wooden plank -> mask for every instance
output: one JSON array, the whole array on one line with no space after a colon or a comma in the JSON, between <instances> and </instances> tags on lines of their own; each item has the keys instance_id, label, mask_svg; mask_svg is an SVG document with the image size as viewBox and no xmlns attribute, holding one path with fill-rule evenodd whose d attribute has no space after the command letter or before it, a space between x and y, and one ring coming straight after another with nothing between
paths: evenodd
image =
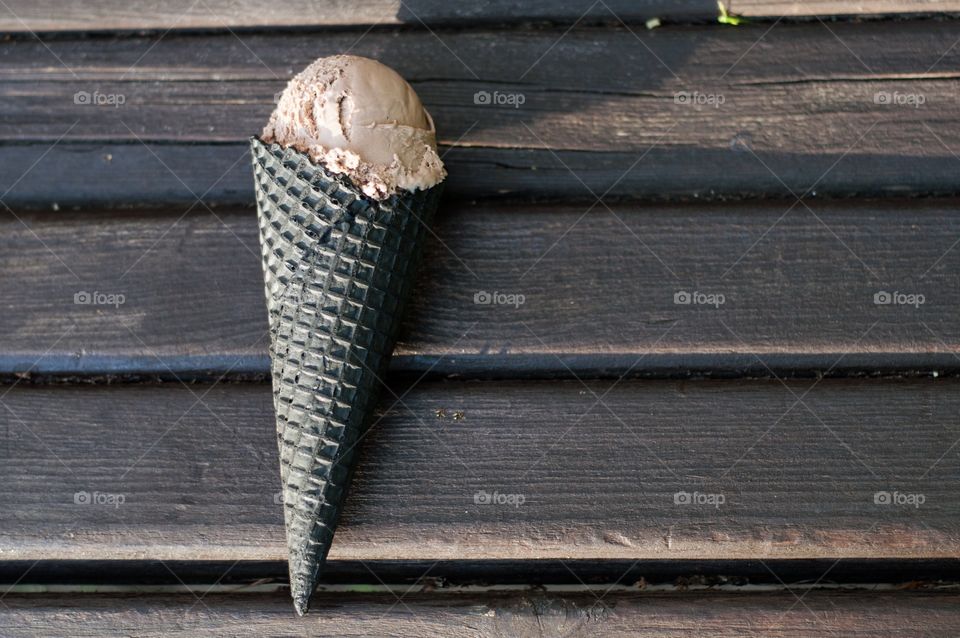
<instances>
[{"instance_id":1,"label":"wooden plank","mask_svg":"<svg viewBox=\"0 0 960 638\"><path fill-rule=\"evenodd\" d=\"M933 380L707 381L421 382L394 405L388 394L382 419L363 443L359 473L331 554L331 560L708 560L946 558L957 557L960 466L956 415L960 405L960 380ZM4 462L0 466L0 541L4 560L285 560L271 399L267 384L174 385L14 386L3 395Z\"/></svg>"},{"instance_id":2,"label":"wooden plank","mask_svg":"<svg viewBox=\"0 0 960 638\"><path fill-rule=\"evenodd\" d=\"M286 79L317 56L349 50L385 60L409 78L436 119L450 172L448 195L453 197L556 196L593 200L592 194L652 198L782 196L812 190L819 194L953 193L960 136L956 95L960 54L952 22L765 26L732 29L672 28L640 33L619 29L578 28L573 30L414 32L333 33L321 38L307 34L175 35L158 38L11 40L0 47L0 182L7 203L23 205L191 203L201 196L210 202L251 202L250 173L244 157L246 137L261 130ZM519 108L474 103L478 91L524 96ZM95 92L100 101L123 95L122 106L74 104ZM582 66L592 73L567 73Z\"/></svg>"},{"instance_id":3,"label":"wooden plank","mask_svg":"<svg viewBox=\"0 0 960 638\"><path fill-rule=\"evenodd\" d=\"M727 4L728 10L738 15L761 17L819 17L823 18L842 16L866 17L893 16L907 14L922 14L955 13L960 11L960 5L949 0L753 0L732 0Z\"/></svg>"},{"instance_id":4,"label":"wooden plank","mask_svg":"<svg viewBox=\"0 0 960 638\"><path fill-rule=\"evenodd\" d=\"M326 27L411 25L415 27L518 23L534 21L570 24L581 22L619 22L640 24L654 17L667 22L715 22L719 13L715 2L708 0L646 0L640 1L608 0L590 5L569 0L540 0L519 4L502 0L479 3L450 3L439 0L365 0L347 3L342 0L292 0L265 12L261 4L248 0L211 0L198 3L187 0L167 0L161 4L115 0L86 1L82 7L60 0L6 0L0 11L0 29L6 32L97 31L127 31L181 29L232 29L278 27ZM761 18L822 16L890 16L960 12L960 3L953 0L821 0L798 2L794 0L733 0L727 3L730 11L738 15Z\"/></svg>"},{"instance_id":5,"label":"wooden plank","mask_svg":"<svg viewBox=\"0 0 960 638\"><path fill-rule=\"evenodd\" d=\"M779 202L696 205L613 205L610 210L572 205L453 204L445 206L432 236L394 364L395 371L467 376L589 376L709 374L726 375L881 372L956 372L960 359L958 249L950 250L960 233L957 200L813 202L811 211ZM0 215L0 347L0 373L51 375L265 375L268 370L266 325L255 214L251 209L217 209L215 213L172 209L148 212L45 212ZM919 295L915 305L877 305L878 292ZM676 304L675 294L719 295L714 304ZM499 294L497 304L476 304L481 293ZM84 293L100 303L82 304Z\"/></svg>"},{"instance_id":6,"label":"wooden plank","mask_svg":"<svg viewBox=\"0 0 960 638\"><path fill-rule=\"evenodd\" d=\"M97 0L86 2L83 10L59 0L6 0L5 7L0 7L0 27L5 31L73 31L197 29L288 27L326 27L411 25L415 27L446 25L506 24L536 21L564 23L610 21L643 22L651 18L678 21L712 21L718 16L717 4L708 0L607 0L603 3L584 4L569 0L534 0L518 4L507 0L496 0L473 4L444 2L440 0L362 0L351 2L340 0L292 0L265 12L260 3L249 0L211 0L198 3L187 0L167 0L160 5L141 2L122 2L118 0ZM948 7L960 5L951 0L941 3Z\"/></svg>"},{"instance_id":7,"label":"wooden plank","mask_svg":"<svg viewBox=\"0 0 960 638\"><path fill-rule=\"evenodd\" d=\"M953 593L898 593L828 592L757 594L717 593L689 595L630 594L623 593L547 595L526 593L445 595L409 593L399 588L395 594L317 595L310 614L302 619L292 615L288 598L284 594L126 595L49 594L28 596L8 595L0 609L0 631L11 638L41 635L93 636L133 632L139 636L234 636L239 633L266 636L295 635L338 636L426 636L475 637L530 636L637 636L780 637L853 636L952 635L960 630L960 597Z\"/></svg>"}]
</instances>

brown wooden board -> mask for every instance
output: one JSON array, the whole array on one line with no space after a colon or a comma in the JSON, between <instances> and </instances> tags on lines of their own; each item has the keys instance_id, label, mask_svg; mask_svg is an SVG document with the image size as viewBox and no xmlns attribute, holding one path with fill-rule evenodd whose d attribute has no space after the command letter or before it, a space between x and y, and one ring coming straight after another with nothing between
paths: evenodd
<instances>
[{"instance_id":1,"label":"brown wooden board","mask_svg":"<svg viewBox=\"0 0 960 638\"><path fill-rule=\"evenodd\" d=\"M856 380L780 381L426 381L386 393L380 419L362 445L358 474L330 560L726 560L912 558L949 558L957 556L960 470L958 380ZM21 383L3 394L0 535L4 560L285 560L271 394L267 384L83 386L33 386Z\"/></svg>"},{"instance_id":2,"label":"brown wooden board","mask_svg":"<svg viewBox=\"0 0 960 638\"><path fill-rule=\"evenodd\" d=\"M449 171L450 197L555 196L591 201L601 194L632 198L785 197L810 191L821 195L955 193L960 139L956 101L960 55L954 22L903 23L758 25L734 28L678 27L649 31L613 28L405 31L193 35L170 33L163 37L14 39L0 46L0 192L8 204L39 206L91 203L141 205L160 202L252 202L251 172L244 156L247 136L260 132L285 81L317 56L349 51L382 59L408 77L435 118Z\"/></svg>"},{"instance_id":3,"label":"brown wooden board","mask_svg":"<svg viewBox=\"0 0 960 638\"><path fill-rule=\"evenodd\" d=\"M11 638L41 635L95 636L120 633L141 636L288 636L308 633L312 636L447 636L451 637L632 636L782 637L853 636L953 635L960 631L960 597L953 593L888 592L877 594L850 592L716 593L677 595L610 593L556 595L530 594L475 594L453 595L424 594L399 588L395 592L376 595L316 595L310 615L299 619L292 614L287 597L282 594L216 594L145 595L65 594L8 595L0 606L0 631Z\"/></svg>"},{"instance_id":4,"label":"brown wooden board","mask_svg":"<svg viewBox=\"0 0 960 638\"><path fill-rule=\"evenodd\" d=\"M813 373L946 372L958 369L958 271L960 224L955 199L812 202L809 209L784 202L713 204L588 206L447 203L435 225L393 367L397 371L467 376L588 376L712 374L728 376ZM0 373L49 375L266 374L268 369L266 323L255 212L251 209L205 209L199 206L184 216L185 207L147 212L84 212L6 213L0 217L0 354Z\"/></svg>"},{"instance_id":5,"label":"brown wooden board","mask_svg":"<svg viewBox=\"0 0 960 638\"><path fill-rule=\"evenodd\" d=\"M292 0L264 10L262 3L245 0L211 0L200 2L169 0L159 3L100 0L84 2L82 6L60 0L7 0L0 8L0 29L9 32L78 31L196 29L234 29L280 27L333 27L407 25L422 28L428 26L524 23L531 21L567 24L597 22L642 24L653 17L672 22L716 22L719 12L716 2L708 0L645 0L641 1L607 0L603 2L580 3L569 0L542 0L513 3L502 0L478 3L452 3L439 0L365 0L354 2L338 0ZM739 15L762 18L819 16L825 18L836 16L891 16L960 12L960 4L954 0L919 1L915 0L822 0L801 2L794 0L734 0L727 2L728 10Z\"/></svg>"},{"instance_id":6,"label":"brown wooden board","mask_svg":"<svg viewBox=\"0 0 960 638\"><path fill-rule=\"evenodd\" d=\"M882 16L897 16L907 14L921 14L954 13L960 10L960 6L950 0L769 0L732 0L727 3L728 11L741 16L786 17L809 17L826 19L837 16L859 17Z\"/></svg>"},{"instance_id":7,"label":"brown wooden board","mask_svg":"<svg viewBox=\"0 0 960 638\"><path fill-rule=\"evenodd\" d=\"M651 18L678 21L714 22L719 13L716 3L709 0L608 0L584 4L569 0L536 0L520 3L498 0L475 3L453 3L440 0L362 0L351 2L340 0L291 0L265 10L262 4L251 0L207 0L200 2L185 0L166 0L161 4L99 0L86 3L83 10L61 0L6 0L5 7L0 5L0 27L5 31L72 31L202 29L301 27L345 27L407 25L420 28L439 25L474 25L488 23L503 25L528 22L554 22L568 24L579 22L643 22ZM948 0L940 10L956 10L960 5L953 0Z\"/></svg>"}]
</instances>

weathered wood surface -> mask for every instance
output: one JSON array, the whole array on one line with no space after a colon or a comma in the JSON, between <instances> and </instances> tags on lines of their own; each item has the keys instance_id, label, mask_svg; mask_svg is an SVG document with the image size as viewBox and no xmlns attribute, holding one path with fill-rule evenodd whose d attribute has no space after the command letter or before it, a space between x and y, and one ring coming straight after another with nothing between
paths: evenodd
<instances>
[{"instance_id":1,"label":"weathered wood surface","mask_svg":"<svg viewBox=\"0 0 960 638\"><path fill-rule=\"evenodd\" d=\"M162 3L97 0L79 4L57 0L6 0L0 8L0 29L7 32L17 32L197 29L230 29L277 27L330 27L408 25L421 28L425 26L521 23L531 21L570 24L579 22L640 23L653 18L674 22L715 22L719 14L716 2L709 0L663 0L584 2L568 0L541 0L518 3L501 0L478 3L453 3L440 0L365 0L354 2L339 0L291 0L265 10L261 3L248 0L166 0ZM867 0L863 1L847 0L733 0L726 3L730 12L750 17L863 16L947 13L960 12L960 3L955 0Z\"/></svg>"},{"instance_id":2,"label":"weathered wood surface","mask_svg":"<svg viewBox=\"0 0 960 638\"><path fill-rule=\"evenodd\" d=\"M535 21L571 24L577 22L642 22L651 18L685 21L712 21L718 16L717 4L708 0L609 0L587 3L570 0L534 0L521 3L499 0L476 3L457 3L440 0L291 0L265 10L262 4L251 0L167 0L159 4L140 1L102 0L86 1L82 8L60 0L7 0L0 8L0 27L5 31L84 31L164 29L213 29L259 27L329 27L409 25L415 27L443 25L473 26L488 23L500 25ZM952 0L938 2L947 10L960 4Z\"/></svg>"},{"instance_id":3,"label":"weathered wood surface","mask_svg":"<svg viewBox=\"0 0 960 638\"><path fill-rule=\"evenodd\" d=\"M786 196L810 190L820 194L878 194L955 192L960 136L956 68L960 58L954 22L764 25L731 29L692 27L636 31L588 28L504 31L385 32L313 34L167 35L162 38L11 40L0 47L0 184L6 203L37 206L59 203L145 204L169 201L251 202L250 171L245 155L245 138L259 132L287 78L318 56L346 51L383 59L409 78L436 119L450 174L448 192L451 197L558 196L593 201L594 194L636 197ZM520 107L475 103L481 90L499 100L524 98ZM93 105L113 98L123 105ZM569 73L572 68L590 69L590 73Z\"/></svg>"},{"instance_id":4,"label":"weathered wood surface","mask_svg":"<svg viewBox=\"0 0 960 638\"><path fill-rule=\"evenodd\" d=\"M715 19L714 3L527 3L518 14L501 2L465 7L436 2L289 3L263 17L246 1L153 6L9 0L0 10L0 26L17 34L0 46L0 199L18 208L0 218L0 376L24 378L0 388L0 561L9 566L121 560L157 567L158 561L262 567L274 579L285 559L270 395L268 384L32 385L29 375L263 375L267 369L265 324L246 137L261 127L286 79L316 56L347 50L384 59L410 79L435 117L451 174L448 195L394 365L393 389L362 451L361 469L330 558L338 576L354 583L358 565L441 565L494 583L530 563L599 570L615 565L731 565L738 574L792 560L813 561L829 581L834 560L902 561L912 568L959 556L960 379L637 381L620 375L920 373L960 371L956 198L794 202L792 195L955 195L960 136L955 22L937 22L674 27L642 29L648 16L687 22ZM0 594L0 634L278 635L311 631L319 635L771 635L959 633L956 594L813 592L791 593L523 597L515 594L322 595L311 618L296 620L283 593L141 597ZM730 7L735 13L775 17L958 11L957 3L742 1ZM758 203L594 204L598 194L635 199L770 198ZM34 37L27 31L144 30L150 36ZM674 304L680 291L724 295L720 306ZM922 305L875 305L879 291L924 296ZM561 376L568 380L442 381L437 375L490 377ZM518 108L477 103L478 92L523 96ZM229 28L266 27L271 26L361 27L261 34ZM524 297L518 306L476 304L481 291ZM121 305L75 303L76 294L124 295ZM522 203L518 199L563 198L564 204ZM477 502L491 494L507 503Z\"/></svg>"},{"instance_id":5,"label":"weathered wood surface","mask_svg":"<svg viewBox=\"0 0 960 638\"><path fill-rule=\"evenodd\" d=\"M960 233L957 199L814 202L810 209L781 202L698 205L614 205L610 208L569 205L450 204L445 206L431 238L393 369L418 373L515 376L621 375L673 375L696 372L721 375L820 372L950 371L957 369L960 249L951 249ZM255 212L250 209L187 210L183 207L149 212L53 212L0 214L0 373L71 374L265 374L268 369L266 326ZM914 305L874 303L879 292L919 295ZM713 304L676 304L675 294L719 295ZM482 293L501 295L493 305L475 303ZM96 304L76 303L76 296L100 294Z\"/></svg>"},{"instance_id":6,"label":"weathered wood surface","mask_svg":"<svg viewBox=\"0 0 960 638\"><path fill-rule=\"evenodd\" d=\"M732 0L726 4L730 12L744 16L783 17L815 17L826 18L834 16L854 16L858 17L881 16L894 16L908 14L918 14L955 13L960 11L960 4L949 0Z\"/></svg>"},{"instance_id":7,"label":"weathered wood surface","mask_svg":"<svg viewBox=\"0 0 960 638\"><path fill-rule=\"evenodd\" d=\"M282 594L198 594L129 596L81 594L8 595L0 606L0 632L11 638L44 635L97 636L119 634L141 636L283 636L298 635L350 637L383 636L517 637L653 636L760 637L764 638L836 636L896 637L906 635L954 635L960 631L960 597L953 593L890 592L875 594L861 592L721 593L674 595L612 593L592 595L490 594L439 595L410 592L400 587L394 594L316 595L309 615L299 619L291 612L288 598Z\"/></svg>"},{"instance_id":8,"label":"weathered wood surface","mask_svg":"<svg viewBox=\"0 0 960 638\"><path fill-rule=\"evenodd\" d=\"M382 418L364 441L356 482L330 555L332 560L564 560L862 558L951 558L959 552L960 434L960 380L722 381L587 381L424 382L386 394ZM84 386L33 386L22 383L5 392L2 401L3 462L0 466L0 543L4 560L285 560L271 396L268 384Z\"/></svg>"}]
</instances>

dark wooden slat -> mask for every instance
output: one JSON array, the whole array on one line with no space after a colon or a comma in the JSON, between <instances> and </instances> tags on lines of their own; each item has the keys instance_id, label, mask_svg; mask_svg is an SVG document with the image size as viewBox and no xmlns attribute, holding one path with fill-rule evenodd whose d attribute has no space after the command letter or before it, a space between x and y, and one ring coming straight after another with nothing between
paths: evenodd
<instances>
[{"instance_id":1,"label":"dark wooden slat","mask_svg":"<svg viewBox=\"0 0 960 638\"><path fill-rule=\"evenodd\" d=\"M956 594L903 592L875 594L859 592L809 592L798 602L799 593L751 594L722 593L675 595L610 593L598 599L599 595L469 594L454 596L413 593L405 595L402 588L394 595L318 595L307 618L296 618L284 594L207 594L198 604L197 597L184 594L135 596L80 594L8 595L0 609L0 630L7 636L63 635L86 636L133 632L139 635L189 636L282 635L378 636L523 637L552 636L638 636L778 637L857 636L952 635L960 630L960 598Z\"/></svg>"},{"instance_id":2,"label":"dark wooden slat","mask_svg":"<svg viewBox=\"0 0 960 638\"><path fill-rule=\"evenodd\" d=\"M331 554L331 560L656 559L947 558L957 556L960 466L957 438L958 380L886 381L824 380L819 383L763 381L481 382L421 382L390 409L364 442L358 476ZM3 396L4 463L0 464L0 540L5 560L284 560L271 397L266 384L87 386L29 386L21 383ZM679 492L724 495L715 505L685 505L674 502ZM524 496L513 505L475 503L480 492ZM896 493L905 504L876 504L877 492Z\"/></svg>"},{"instance_id":3,"label":"dark wooden slat","mask_svg":"<svg viewBox=\"0 0 960 638\"><path fill-rule=\"evenodd\" d=\"M727 3L728 10L738 15L749 16L819 17L838 16L891 16L914 13L925 14L933 14L941 12L954 13L960 10L960 5L949 0L773 0L733 0Z\"/></svg>"},{"instance_id":4,"label":"dark wooden slat","mask_svg":"<svg viewBox=\"0 0 960 638\"><path fill-rule=\"evenodd\" d=\"M609 210L569 205L446 205L434 230L394 364L396 371L472 376L619 376L625 372L663 376L695 371L720 375L820 372L954 371L958 368L959 250L951 248L960 234L957 199L937 200L814 202L809 210L779 202L700 205L615 205ZM217 209L215 213L174 209L154 212L60 212L6 214L0 218L0 353L0 372L52 375L267 374L266 327L255 213L250 209ZM924 295L923 305L876 305L874 295L881 291ZM723 305L679 305L674 297L680 291L725 295ZM75 304L77 293L125 295L122 306ZM522 305L482 305L474 302L478 293L524 296Z\"/></svg>"},{"instance_id":5,"label":"dark wooden slat","mask_svg":"<svg viewBox=\"0 0 960 638\"><path fill-rule=\"evenodd\" d=\"M9 32L136 30L251 28L278 27L333 27L404 24L415 26L497 24L542 21L570 24L580 21L619 21L640 23L652 18L668 21L714 22L719 14L717 4L708 0L649 0L637 1L609 0L589 5L568 0L543 0L515 3L502 0L477 3L451 3L438 0L365 0L347 3L335 0L291 0L264 12L262 4L248 0L213 0L197 3L186 0L167 0L161 4L115 0L85 1L82 7L62 0L7 0L0 10L0 29ZM960 12L960 4L954 0L867 0L823 0L798 2L794 0L733 0L727 3L729 10L739 15L756 17L801 16L883 16Z\"/></svg>"},{"instance_id":6,"label":"dark wooden slat","mask_svg":"<svg viewBox=\"0 0 960 638\"><path fill-rule=\"evenodd\" d=\"M167 0L161 4L115 0L97 0L85 2L82 10L61 0L6 0L5 7L0 7L0 28L5 31L82 31L164 29L296 27L330 27L407 24L412 26L497 24L545 21L571 24L578 21L615 21L642 22L648 19L711 21L718 15L717 4L708 0L608 0L603 3L584 4L569 0L536 0L520 3L498 0L475 3L453 3L435 0L362 0L351 2L336 0L292 0L265 11L262 4L249 0L213 0L197 3L186 0ZM941 3L946 11L960 6L951 0Z\"/></svg>"},{"instance_id":7,"label":"dark wooden slat","mask_svg":"<svg viewBox=\"0 0 960 638\"><path fill-rule=\"evenodd\" d=\"M674 28L635 33L622 28L531 31L403 32L337 33L318 38L314 35L168 35L162 38L14 40L0 48L0 183L8 203L28 205L83 203L140 204L170 201L251 202L250 174L243 158L245 139L261 129L285 80L315 57L346 50L383 59L410 79L435 117L451 174L448 191L452 197L557 195L592 200L591 192L634 197L781 196L810 189L822 194L954 192L959 138L956 66L960 61L953 22L900 23L775 25L732 29ZM474 103L476 92L522 93L526 102L518 108ZM120 107L74 104L75 94L123 95ZM722 105L678 103L680 94L723 99ZM897 101L923 100L919 105L882 103L886 95ZM569 69L583 66L592 72L569 74Z\"/></svg>"}]
</instances>

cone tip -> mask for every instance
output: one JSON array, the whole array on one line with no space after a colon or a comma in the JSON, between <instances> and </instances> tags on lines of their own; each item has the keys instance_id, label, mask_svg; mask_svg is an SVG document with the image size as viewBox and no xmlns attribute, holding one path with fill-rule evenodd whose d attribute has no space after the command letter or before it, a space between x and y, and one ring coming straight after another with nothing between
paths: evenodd
<instances>
[{"instance_id":1,"label":"cone tip","mask_svg":"<svg viewBox=\"0 0 960 638\"><path fill-rule=\"evenodd\" d=\"M316 587L317 583L316 575L310 576L303 574L299 574L295 577L291 578L290 584L291 588L291 594L297 615L301 617L305 615L308 611L311 597Z\"/></svg>"},{"instance_id":2,"label":"cone tip","mask_svg":"<svg viewBox=\"0 0 960 638\"><path fill-rule=\"evenodd\" d=\"M295 611L299 617L303 617L308 612L309 606L310 595L309 591L293 591L293 600Z\"/></svg>"}]
</instances>

